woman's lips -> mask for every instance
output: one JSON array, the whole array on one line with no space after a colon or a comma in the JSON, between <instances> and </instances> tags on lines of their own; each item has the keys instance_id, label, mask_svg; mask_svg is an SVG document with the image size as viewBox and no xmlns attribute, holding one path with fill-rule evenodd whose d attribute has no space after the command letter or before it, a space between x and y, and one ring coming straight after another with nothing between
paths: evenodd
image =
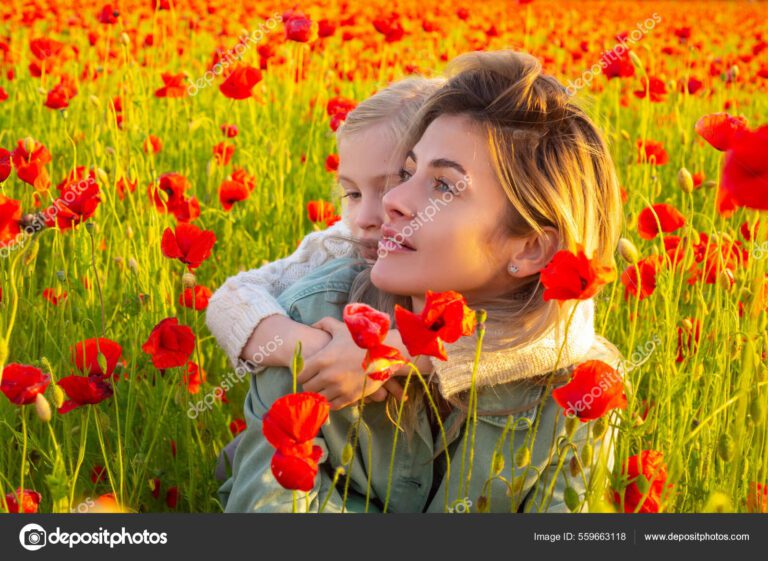
<instances>
[{"instance_id":1,"label":"woman's lips","mask_svg":"<svg viewBox=\"0 0 768 561\"><path fill-rule=\"evenodd\" d=\"M413 248L408 246L405 242L401 242L395 238L385 237L380 240L378 245L379 249L379 256L391 253L396 253L415 252Z\"/></svg>"}]
</instances>

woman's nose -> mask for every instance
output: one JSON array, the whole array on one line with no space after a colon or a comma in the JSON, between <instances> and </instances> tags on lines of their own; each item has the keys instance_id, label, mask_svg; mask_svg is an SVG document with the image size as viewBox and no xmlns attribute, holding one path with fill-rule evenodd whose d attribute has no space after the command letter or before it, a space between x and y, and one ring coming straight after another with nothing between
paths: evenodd
<instances>
[{"instance_id":1,"label":"woman's nose","mask_svg":"<svg viewBox=\"0 0 768 561\"><path fill-rule=\"evenodd\" d=\"M390 222L403 217L409 218L415 215L415 211L413 201L410 195L413 193L412 178L392 188L383 196L382 201L387 221Z\"/></svg>"}]
</instances>

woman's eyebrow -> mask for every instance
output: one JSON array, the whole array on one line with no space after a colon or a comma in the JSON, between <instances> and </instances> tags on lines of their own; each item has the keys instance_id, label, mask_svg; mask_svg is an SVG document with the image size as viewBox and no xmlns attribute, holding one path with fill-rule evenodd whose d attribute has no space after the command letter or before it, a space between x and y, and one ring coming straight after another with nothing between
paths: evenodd
<instances>
[{"instance_id":1,"label":"woman's eyebrow","mask_svg":"<svg viewBox=\"0 0 768 561\"><path fill-rule=\"evenodd\" d=\"M447 159L443 158L439 158L431 161L430 163L430 167L443 168L451 168L456 170L463 175L467 175L466 170L459 163L452 160Z\"/></svg>"}]
</instances>

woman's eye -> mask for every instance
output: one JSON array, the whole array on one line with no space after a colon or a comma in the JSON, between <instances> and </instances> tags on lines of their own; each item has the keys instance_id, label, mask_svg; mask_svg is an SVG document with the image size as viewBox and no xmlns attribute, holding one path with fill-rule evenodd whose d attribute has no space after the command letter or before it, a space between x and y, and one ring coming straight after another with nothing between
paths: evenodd
<instances>
[{"instance_id":1,"label":"woman's eye","mask_svg":"<svg viewBox=\"0 0 768 561\"><path fill-rule=\"evenodd\" d=\"M348 192L343 195L342 194L342 198L348 198L352 200L359 200L361 197L361 193L357 192Z\"/></svg>"},{"instance_id":2,"label":"woman's eye","mask_svg":"<svg viewBox=\"0 0 768 561\"><path fill-rule=\"evenodd\" d=\"M455 195L453 187L444 181L440 179L435 179L434 189L442 193L452 192Z\"/></svg>"},{"instance_id":3,"label":"woman's eye","mask_svg":"<svg viewBox=\"0 0 768 561\"><path fill-rule=\"evenodd\" d=\"M412 177L412 173L407 170L403 167L399 172L399 178L401 182L405 182L406 181Z\"/></svg>"}]
</instances>

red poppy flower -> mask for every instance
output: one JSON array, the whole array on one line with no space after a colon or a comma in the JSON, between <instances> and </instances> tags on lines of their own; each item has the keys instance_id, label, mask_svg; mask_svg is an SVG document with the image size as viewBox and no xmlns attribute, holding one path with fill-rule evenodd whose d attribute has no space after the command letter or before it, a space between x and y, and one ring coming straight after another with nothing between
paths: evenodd
<instances>
[{"instance_id":1,"label":"red poppy flower","mask_svg":"<svg viewBox=\"0 0 768 561\"><path fill-rule=\"evenodd\" d=\"M4 182L9 176L12 170L11 157L11 152L3 148L0 148L0 183Z\"/></svg>"},{"instance_id":2,"label":"red poppy flower","mask_svg":"<svg viewBox=\"0 0 768 561\"><path fill-rule=\"evenodd\" d=\"M116 184L116 191L118 196L120 200L124 200L125 194L128 192L135 192L138 182L137 180L131 181L123 177L121 177Z\"/></svg>"},{"instance_id":3,"label":"red poppy flower","mask_svg":"<svg viewBox=\"0 0 768 561\"><path fill-rule=\"evenodd\" d=\"M232 435L235 436L243 431L247 428L246 422L242 419L236 419L229 423L229 429Z\"/></svg>"},{"instance_id":4,"label":"red poppy flower","mask_svg":"<svg viewBox=\"0 0 768 561\"><path fill-rule=\"evenodd\" d=\"M250 194L250 189L244 184L238 181L228 180L224 180L219 189L219 199L222 206L225 211L229 212L235 203L246 200Z\"/></svg>"},{"instance_id":5,"label":"red poppy flower","mask_svg":"<svg viewBox=\"0 0 768 561\"><path fill-rule=\"evenodd\" d=\"M312 443L328 416L330 407L325 397L314 393L305 392L283 396L275 401L263 419L262 431L269 443L276 448L271 465L273 475L284 488L307 491L313 488L318 469L318 462L322 454L322 449Z\"/></svg>"},{"instance_id":6,"label":"red poppy flower","mask_svg":"<svg viewBox=\"0 0 768 561\"><path fill-rule=\"evenodd\" d=\"M177 507L179 495L179 491L178 487L174 486L168 489L166 495L166 504L168 508L173 509Z\"/></svg>"},{"instance_id":7,"label":"red poppy flower","mask_svg":"<svg viewBox=\"0 0 768 561\"><path fill-rule=\"evenodd\" d=\"M122 356L122 347L116 342L106 338L92 338L77 343L70 348L71 360L80 371L86 375L96 375L108 378L113 376L116 367ZM107 369L105 371L102 365Z\"/></svg>"},{"instance_id":8,"label":"red poppy flower","mask_svg":"<svg viewBox=\"0 0 768 561\"><path fill-rule=\"evenodd\" d=\"M623 469L623 473L628 479L628 485L624 491L624 512L629 513L639 512L644 513L657 513L662 509L661 496L664 490L673 487L666 484L667 474L662 452L651 450L646 450L629 458ZM621 504L621 493L614 491L614 499L617 506Z\"/></svg>"},{"instance_id":9,"label":"red poppy flower","mask_svg":"<svg viewBox=\"0 0 768 561\"><path fill-rule=\"evenodd\" d=\"M692 285L698 282L703 278L706 284L716 284L721 273L728 272L732 275L741 267L746 266L749 253L745 250L740 242L734 242L724 241L720 243L713 242L705 233L701 233L699 243L694 246L694 252L696 263L692 268L688 283Z\"/></svg>"},{"instance_id":10,"label":"red poppy flower","mask_svg":"<svg viewBox=\"0 0 768 561\"><path fill-rule=\"evenodd\" d=\"M171 209L174 216L178 222L191 222L200 216L200 204L196 197L184 198Z\"/></svg>"},{"instance_id":11,"label":"red poppy flower","mask_svg":"<svg viewBox=\"0 0 768 561\"><path fill-rule=\"evenodd\" d=\"M230 138L234 137L238 135L238 127L233 124L223 124L220 128L222 132L226 137Z\"/></svg>"},{"instance_id":12,"label":"red poppy flower","mask_svg":"<svg viewBox=\"0 0 768 561\"><path fill-rule=\"evenodd\" d=\"M166 98L179 98L187 96L187 87L183 84L187 76L183 73L175 74L166 73L162 73L161 76L164 86L155 91L155 97Z\"/></svg>"},{"instance_id":13,"label":"red poppy flower","mask_svg":"<svg viewBox=\"0 0 768 561\"><path fill-rule=\"evenodd\" d=\"M328 218L335 214L335 209L333 204L329 202L321 200L314 200L307 203L307 209L308 219L313 223L323 222Z\"/></svg>"},{"instance_id":14,"label":"red poppy flower","mask_svg":"<svg viewBox=\"0 0 768 561\"><path fill-rule=\"evenodd\" d=\"M64 390L69 399L65 401L57 411L61 414L65 414L74 409L86 405L92 404L97 404L113 395L112 386L99 376L87 376L70 375L59 380L57 384Z\"/></svg>"},{"instance_id":15,"label":"red poppy flower","mask_svg":"<svg viewBox=\"0 0 768 561\"><path fill-rule=\"evenodd\" d=\"M312 21L302 13L296 12L287 20L285 20L285 35L287 40L298 42L307 42L310 40L312 33Z\"/></svg>"},{"instance_id":16,"label":"red poppy flower","mask_svg":"<svg viewBox=\"0 0 768 561\"><path fill-rule=\"evenodd\" d=\"M452 343L461 337L470 335L474 332L476 325L476 313L467 306L465 298L457 292L449 291L437 293L427 290L424 307L420 314L416 314L397 305L395 309L396 322L404 344L412 356L419 355L426 355L435 357L441 360L447 360L443 342Z\"/></svg>"},{"instance_id":17,"label":"red poppy flower","mask_svg":"<svg viewBox=\"0 0 768 561\"><path fill-rule=\"evenodd\" d=\"M107 481L107 472L106 468L102 465L97 464L92 466L90 476L91 481L95 484Z\"/></svg>"},{"instance_id":18,"label":"red poppy flower","mask_svg":"<svg viewBox=\"0 0 768 561\"><path fill-rule=\"evenodd\" d=\"M758 483L753 481L749 483L746 505L747 511L751 513L768 513L768 485Z\"/></svg>"},{"instance_id":19,"label":"red poppy flower","mask_svg":"<svg viewBox=\"0 0 768 561\"><path fill-rule=\"evenodd\" d=\"M318 21L318 38L324 38L333 36L336 30L336 24L332 22L327 19L322 19Z\"/></svg>"},{"instance_id":20,"label":"red poppy flower","mask_svg":"<svg viewBox=\"0 0 768 561\"><path fill-rule=\"evenodd\" d=\"M59 305L62 302L67 299L68 293L65 291L58 291L51 288L45 288L42 293L43 298L55 306Z\"/></svg>"},{"instance_id":21,"label":"red poppy flower","mask_svg":"<svg viewBox=\"0 0 768 561\"><path fill-rule=\"evenodd\" d=\"M195 362L187 361L186 370L182 378L182 383L187 386L187 391L191 394L195 394L199 393L201 385L206 382L207 376L204 370L201 368Z\"/></svg>"},{"instance_id":22,"label":"red poppy flower","mask_svg":"<svg viewBox=\"0 0 768 561\"><path fill-rule=\"evenodd\" d=\"M153 365L159 369L174 368L185 364L195 349L195 335L189 326L180 325L177 318L172 317L164 319L155 326L147 340L141 347L144 352L151 355Z\"/></svg>"},{"instance_id":23,"label":"red poppy flower","mask_svg":"<svg viewBox=\"0 0 768 561\"><path fill-rule=\"evenodd\" d=\"M21 202L10 198L0 193L0 247L5 246L14 241L21 232L20 224L21 216Z\"/></svg>"},{"instance_id":24,"label":"red poppy flower","mask_svg":"<svg viewBox=\"0 0 768 561\"><path fill-rule=\"evenodd\" d=\"M745 118L740 116L733 117L727 113L717 113L703 116L696 122L695 127L696 133L709 143L713 147L718 150L723 151L727 150L735 133L742 131L747 129L747 122Z\"/></svg>"},{"instance_id":25,"label":"red poppy flower","mask_svg":"<svg viewBox=\"0 0 768 561\"><path fill-rule=\"evenodd\" d=\"M49 108L54 109L63 109L69 107L69 102L78 92L77 88L71 77L65 74L61 77L60 82L49 91L44 105Z\"/></svg>"},{"instance_id":26,"label":"red poppy flower","mask_svg":"<svg viewBox=\"0 0 768 561\"><path fill-rule=\"evenodd\" d=\"M356 345L367 351L362 364L364 372L375 380L387 380L394 370L407 362L398 349L382 344L390 327L390 319L388 315L364 304L348 304L343 310L343 319Z\"/></svg>"},{"instance_id":27,"label":"red poppy flower","mask_svg":"<svg viewBox=\"0 0 768 561\"><path fill-rule=\"evenodd\" d=\"M239 100L246 99L252 96L252 89L262 78L261 70L248 66L241 66L231 72L219 87L222 94L229 98Z\"/></svg>"},{"instance_id":28,"label":"red poppy flower","mask_svg":"<svg viewBox=\"0 0 768 561\"><path fill-rule=\"evenodd\" d=\"M145 140L143 144L143 149L146 153L151 155L159 153L162 149L163 145L161 139L156 136L150 134Z\"/></svg>"},{"instance_id":29,"label":"red poppy flower","mask_svg":"<svg viewBox=\"0 0 768 561\"><path fill-rule=\"evenodd\" d=\"M386 17L381 17L374 19L373 24L375 29L385 37L386 42L396 42L402 39L404 35L404 31L399 16L395 14L392 14Z\"/></svg>"},{"instance_id":30,"label":"red poppy flower","mask_svg":"<svg viewBox=\"0 0 768 561\"><path fill-rule=\"evenodd\" d=\"M635 68L629 55L629 51L625 49L620 50L617 48L605 53L600 60L600 64L603 69L602 72L608 79L631 77L635 75Z\"/></svg>"},{"instance_id":31,"label":"red poppy flower","mask_svg":"<svg viewBox=\"0 0 768 561\"><path fill-rule=\"evenodd\" d=\"M235 150L235 145L224 142L220 142L213 147L213 151L215 162L219 165L227 165L230 161L233 155Z\"/></svg>"},{"instance_id":32,"label":"red poppy flower","mask_svg":"<svg viewBox=\"0 0 768 561\"><path fill-rule=\"evenodd\" d=\"M600 360L592 360L579 364L574 370L571 379L567 384L554 390L551 395L559 405L564 408L564 414L570 416L574 415L583 422L600 418L609 411L617 408L626 409L627 401L621 376L614 368Z\"/></svg>"},{"instance_id":33,"label":"red poppy flower","mask_svg":"<svg viewBox=\"0 0 768 561\"><path fill-rule=\"evenodd\" d=\"M615 280L616 272L609 267L604 267L592 262L585 254L580 246L575 254L565 250L558 251L550 262L540 273L540 279L545 288L543 295L544 300L565 300L576 299L583 300L588 299L595 295L603 284Z\"/></svg>"},{"instance_id":34,"label":"red poppy flower","mask_svg":"<svg viewBox=\"0 0 768 561\"><path fill-rule=\"evenodd\" d=\"M201 311L207 308L212 291L208 287L197 285L192 288L186 288L179 299L179 304L184 307L191 308L197 311Z\"/></svg>"},{"instance_id":35,"label":"red poppy flower","mask_svg":"<svg viewBox=\"0 0 768 561\"><path fill-rule=\"evenodd\" d=\"M346 98L339 96L331 98L327 103L326 108L327 115L331 117L342 112L346 114L352 111L357 106L357 102L351 99Z\"/></svg>"},{"instance_id":36,"label":"red poppy flower","mask_svg":"<svg viewBox=\"0 0 768 561\"><path fill-rule=\"evenodd\" d=\"M669 162L669 157L661 142L650 140L646 140L644 144L641 138L637 141L638 153L638 163L649 163L655 165L663 165Z\"/></svg>"},{"instance_id":37,"label":"red poppy flower","mask_svg":"<svg viewBox=\"0 0 768 561\"><path fill-rule=\"evenodd\" d=\"M256 186L256 180L255 176L248 174L245 169L236 167L231 175L231 180L237 182L241 183L247 187L249 191L253 191Z\"/></svg>"},{"instance_id":38,"label":"red poppy flower","mask_svg":"<svg viewBox=\"0 0 768 561\"><path fill-rule=\"evenodd\" d=\"M27 405L35 402L37 395L44 393L50 382L50 375L44 373L39 369L31 366L13 363L5 366L2 372L2 380L0 383L0 389L13 404L20 405Z\"/></svg>"},{"instance_id":39,"label":"red poppy flower","mask_svg":"<svg viewBox=\"0 0 768 561\"><path fill-rule=\"evenodd\" d=\"M8 507L8 512L16 514L23 513L37 513L41 499L41 494L32 490L17 488L15 492L12 492L5 495L5 499Z\"/></svg>"},{"instance_id":40,"label":"red poppy flower","mask_svg":"<svg viewBox=\"0 0 768 561\"><path fill-rule=\"evenodd\" d=\"M650 97L651 102L657 103L663 101L668 92L664 81L655 77L649 77L647 82L644 78L641 80L643 89L634 91L634 95L639 98Z\"/></svg>"},{"instance_id":41,"label":"red poppy flower","mask_svg":"<svg viewBox=\"0 0 768 561\"><path fill-rule=\"evenodd\" d=\"M25 140L19 140L16 148L11 152L11 158L18 177L23 181L31 185L39 191L46 190L50 184L50 180L47 172L44 166L51 161L51 156L45 146L30 139Z\"/></svg>"},{"instance_id":42,"label":"red poppy flower","mask_svg":"<svg viewBox=\"0 0 768 561\"><path fill-rule=\"evenodd\" d=\"M161 488L161 480L158 478L154 478L149 480L149 484L152 496L156 499L159 499Z\"/></svg>"},{"instance_id":43,"label":"red poppy flower","mask_svg":"<svg viewBox=\"0 0 768 561\"><path fill-rule=\"evenodd\" d=\"M659 257L655 256L651 256L640 260L637 264L637 268L633 265L627 267L621 276L621 281L625 288L624 300L628 300L630 294L637 297L641 300L653 294L656 287L656 276L660 267ZM638 269L640 275L638 280Z\"/></svg>"},{"instance_id":44,"label":"red poppy flower","mask_svg":"<svg viewBox=\"0 0 768 561\"><path fill-rule=\"evenodd\" d=\"M678 341L676 362L679 363L683 361L685 357L690 356L698 351L698 346L701 335L701 322L695 318L688 318L682 325L677 328Z\"/></svg>"},{"instance_id":45,"label":"red poppy flower","mask_svg":"<svg viewBox=\"0 0 768 561\"><path fill-rule=\"evenodd\" d=\"M201 265L210 255L216 240L215 232L207 230L202 230L192 224L181 223L176 226L175 231L168 228L164 231L161 243L163 255L172 259L176 258L188 266L189 270L192 271Z\"/></svg>"},{"instance_id":46,"label":"red poppy flower","mask_svg":"<svg viewBox=\"0 0 768 561\"><path fill-rule=\"evenodd\" d=\"M162 212L172 212L172 210L183 202L185 192L190 186L188 179L183 175L176 173L169 173L161 175L157 183L150 184L148 188L148 192L150 199L158 210Z\"/></svg>"},{"instance_id":47,"label":"red poppy flower","mask_svg":"<svg viewBox=\"0 0 768 561\"><path fill-rule=\"evenodd\" d=\"M101 201L99 187L92 176L77 182L67 183L62 189L61 195L55 200L47 212L47 216L55 215L55 222L61 230L68 230L85 221L93 216ZM47 219L47 224L52 225L53 220Z\"/></svg>"},{"instance_id":48,"label":"red poppy flower","mask_svg":"<svg viewBox=\"0 0 768 561\"><path fill-rule=\"evenodd\" d=\"M339 162L339 158L338 154L331 154L326 158L325 165L325 169L329 172L333 172L338 170Z\"/></svg>"},{"instance_id":49,"label":"red poppy flower","mask_svg":"<svg viewBox=\"0 0 768 561\"><path fill-rule=\"evenodd\" d=\"M660 232L669 233L676 231L686 223L685 217L674 207L668 204L655 204L650 207L643 208L638 217L638 232L641 238L648 240L655 238Z\"/></svg>"},{"instance_id":50,"label":"red poppy flower","mask_svg":"<svg viewBox=\"0 0 768 561\"><path fill-rule=\"evenodd\" d=\"M113 25L117 23L120 14L118 10L110 4L106 4L99 13L97 17L98 21L103 24L108 25Z\"/></svg>"},{"instance_id":51,"label":"red poppy flower","mask_svg":"<svg viewBox=\"0 0 768 561\"><path fill-rule=\"evenodd\" d=\"M745 207L760 210L768 210L768 157L768 124L754 131L745 130L734 133L726 151L718 201L720 212L726 215L736 207Z\"/></svg>"},{"instance_id":52,"label":"red poppy flower","mask_svg":"<svg viewBox=\"0 0 768 561\"><path fill-rule=\"evenodd\" d=\"M59 55L63 50L65 46L64 43L48 38L39 38L30 40L30 49L34 56L41 61Z\"/></svg>"}]
</instances>

